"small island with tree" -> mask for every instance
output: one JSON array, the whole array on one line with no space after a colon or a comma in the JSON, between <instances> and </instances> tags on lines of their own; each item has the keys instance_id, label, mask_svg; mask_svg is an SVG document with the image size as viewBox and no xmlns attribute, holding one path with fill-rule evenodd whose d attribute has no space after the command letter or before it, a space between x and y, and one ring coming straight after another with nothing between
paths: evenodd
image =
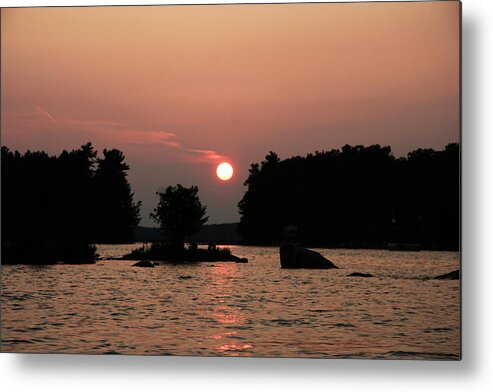
<instances>
[{"instance_id":1,"label":"small island with tree","mask_svg":"<svg viewBox=\"0 0 493 392\"><path fill-rule=\"evenodd\" d=\"M130 166L126 163L124 154L118 149L104 149L101 157L90 142L77 149L52 156L43 151L28 151L23 154L3 146L1 150L2 176L2 264L30 264L45 265L58 263L71 264L93 264L98 258L95 244L109 244L130 243L135 240L135 231L140 220L141 201L135 201L127 176ZM248 261L232 255L228 248L217 248L213 243L206 249L199 249L193 238L208 220L205 207L198 198L198 186L184 187L179 184L175 186L168 186L164 192L158 192L159 202L151 216L158 224L161 240L139 248L123 258L129 260L141 260L164 261L175 263L205 261L225 261L244 262Z\"/></svg>"},{"instance_id":2,"label":"small island with tree","mask_svg":"<svg viewBox=\"0 0 493 392\"><path fill-rule=\"evenodd\" d=\"M247 259L232 255L229 248L218 248L213 244L209 244L207 249L198 248L192 237L199 232L207 221L206 208L201 202L198 196L198 187L192 186L188 188L178 184L174 186L168 186L164 192L157 192L159 203L150 216L158 225L162 240L148 244L134 250L130 254L123 256L123 259L147 261L147 263L137 263L136 266L152 266L151 261L162 261L175 263L192 262L205 262L222 261L247 262Z\"/></svg>"}]
</instances>

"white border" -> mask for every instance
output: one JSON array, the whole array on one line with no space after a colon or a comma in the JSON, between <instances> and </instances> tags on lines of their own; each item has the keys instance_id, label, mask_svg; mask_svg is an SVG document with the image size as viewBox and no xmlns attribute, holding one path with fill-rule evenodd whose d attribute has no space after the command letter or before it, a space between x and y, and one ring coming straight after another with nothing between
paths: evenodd
<instances>
[{"instance_id":1,"label":"white border","mask_svg":"<svg viewBox=\"0 0 493 392\"><path fill-rule=\"evenodd\" d=\"M327 389L368 392L438 390L469 392L490 390L493 379L490 375L493 361L493 308L491 303L493 299L493 255L490 247L493 239L493 231L488 232L493 221L493 188L492 184L493 154L493 125L490 114L492 110L493 24L491 20L493 5L492 0L463 0L463 282L463 361L457 362L341 360L217 358L84 356L0 354L0 382L4 391L76 391L107 390L122 391L186 390L209 391L252 391L256 390L283 391L323 391ZM106 1L0 0L0 6L143 4L174 4L178 1ZM180 1L189 4L225 3L229 1ZM244 1L257 3L274 1Z\"/></svg>"}]
</instances>

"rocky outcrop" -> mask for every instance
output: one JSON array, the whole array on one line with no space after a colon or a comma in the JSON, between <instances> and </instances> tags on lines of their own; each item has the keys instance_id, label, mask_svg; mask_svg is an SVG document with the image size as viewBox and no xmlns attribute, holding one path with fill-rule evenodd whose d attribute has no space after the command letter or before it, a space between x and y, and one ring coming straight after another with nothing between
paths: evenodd
<instances>
[{"instance_id":1,"label":"rocky outcrop","mask_svg":"<svg viewBox=\"0 0 493 392\"><path fill-rule=\"evenodd\" d=\"M351 277L373 277L373 275L368 273L354 272L346 276Z\"/></svg>"},{"instance_id":2,"label":"rocky outcrop","mask_svg":"<svg viewBox=\"0 0 493 392\"><path fill-rule=\"evenodd\" d=\"M132 266L137 267L141 267L154 268L154 266L153 262L146 260L142 260L132 265Z\"/></svg>"},{"instance_id":3,"label":"rocky outcrop","mask_svg":"<svg viewBox=\"0 0 493 392\"><path fill-rule=\"evenodd\" d=\"M285 243L280 248L280 260L281 268L298 268L321 269L339 268L329 260L324 257L319 253L293 244Z\"/></svg>"},{"instance_id":4,"label":"rocky outcrop","mask_svg":"<svg viewBox=\"0 0 493 392\"><path fill-rule=\"evenodd\" d=\"M458 270L456 270L449 273L437 276L432 279L447 280L456 280L460 279L460 271Z\"/></svg>"}]
</instances>

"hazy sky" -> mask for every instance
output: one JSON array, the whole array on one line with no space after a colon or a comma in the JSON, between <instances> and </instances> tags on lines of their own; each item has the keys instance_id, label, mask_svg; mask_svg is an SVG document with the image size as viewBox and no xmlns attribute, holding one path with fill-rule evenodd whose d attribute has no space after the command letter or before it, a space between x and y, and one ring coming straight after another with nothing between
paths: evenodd
<instances>
[{"instance_id":1,"label":"hazy sky","mask_svg":"<svg viewBox=\"0 0 493 392\"><path fill-rule=\"evenodd\" d=\"M439 148L459 139L459 3L454 1L434 2L186 6L2 9L1 22L1 99L2 144L17 150L43 150L55 154L64 149L74 149L90 140L98 150L115 147L123 151L131 167L129 178L137 199L144 201L142 225L150 225L149 214L157 202L155 191L171 184L196 185L213 223L238 221L237 204L245 190L243 185L250 164L261 160L272 149L283 158L324 149L338 148L345 144L389 144L397 157L419 147ZM230 182L221 182L215 175L215 166L223 160L231 162L237 172Z\"/></svg>"}]
</instances>

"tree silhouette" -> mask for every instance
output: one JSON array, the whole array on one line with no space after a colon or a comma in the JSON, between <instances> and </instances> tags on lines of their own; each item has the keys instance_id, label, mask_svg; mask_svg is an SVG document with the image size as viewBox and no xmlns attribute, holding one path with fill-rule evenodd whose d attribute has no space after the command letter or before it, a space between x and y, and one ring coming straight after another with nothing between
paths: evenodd
<instances>
[{"instance_id":1,"label":"tree silhouette","mask_svg":"<svg viewBox=\"0 0 493 392\"><path fill-rule=\"evenodd\" d=\"M297 156L282 160L271 150L263 162L251 164L249 176L245 183L247 190L238 205L241 218L239 230L246 242L254 244L273 244L281 242L283 228L290 225L296 226L301 240L310 246L385 247L391 242L416 242L429 249L459 249L460 177L459 144L448 144L444 150L420 149L409 153L407 157L396 159L388 146L344 146L338 150L316 152L303 157Z\"/></svg>"},{"instance_id":2,"label":"tree silhouette","mask_svg":"<svg viewBox=\"0 0 493 392\"><path fill-rule=\"evenodd\" d=\"M103 149L103 158L96 159L98 166L94 176L95 195L97 199L97 211L98 223L96 227L95 238L96 242L115 243L132 241L134 232L140 220L140 212L141 202L134 203L131 189L126 177L129 166L124 162L125 158L122 152L115 149L109 150Z\"/></svg>"},{"instance_id":3,"label":"tree silhouette","mask_svg":"<svg viewBox=\"0 0 493 392\"><path fill-rule=\"evenodd\" d=\"M138 221L138 209L141 203L133 204L130 187L125 178L128 167L124 162L123 154L116 150L104 151L104 159L99 159L91 143L87 143L76 150L64 151L58 156L50 156L44 152L13 152L3 145L1 150L2 158L2 262L13 262L43 264L58 261L86 262L95 259L95 248L91 245L97 241L124 242L130 240L132 232Z\"/></svg>"},{"instance_id":4,"label":"tree silhouette","mask_svg":"<svg viewBox=\"0 0 493 392\"><path fill-rule=\"evenodd\" d=\"M198 187L194 186L187 188L179 184L175 186L168 186L164 192L156 192L159 197L159 204L149 216L159 224L161 233L166 241L173 246L183 247L184 241L198 232L207 221L206 210L206 206L202 205L198 196Z\"/></svg>"}]
</instances>

